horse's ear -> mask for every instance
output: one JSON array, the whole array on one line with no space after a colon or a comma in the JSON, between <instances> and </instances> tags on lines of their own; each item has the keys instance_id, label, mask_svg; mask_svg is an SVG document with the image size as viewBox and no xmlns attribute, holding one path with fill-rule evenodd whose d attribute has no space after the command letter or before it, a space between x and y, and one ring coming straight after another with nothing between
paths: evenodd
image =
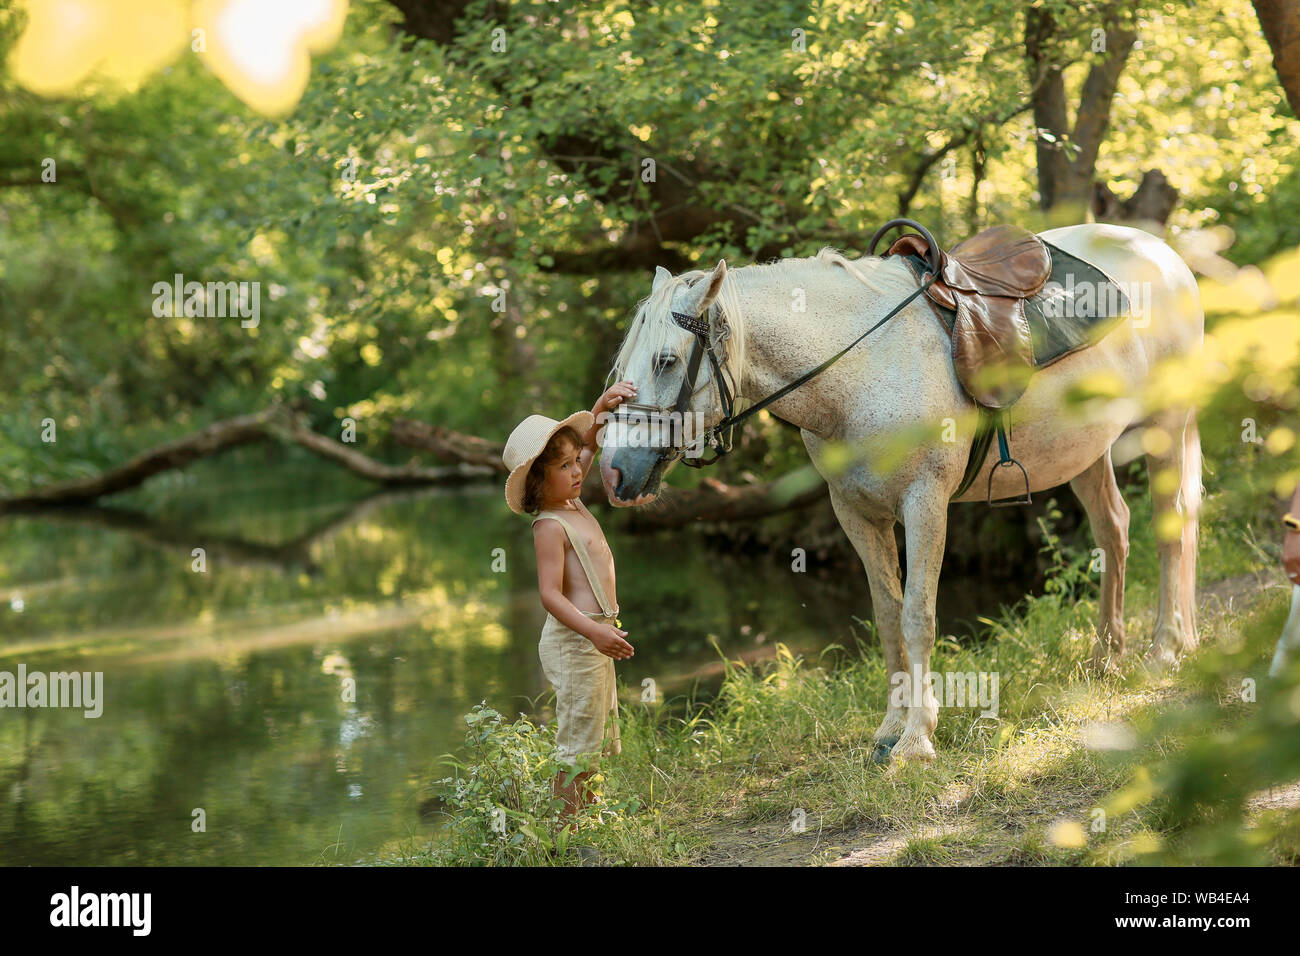
<instances>
[{"instance_id":1,"label":"horse's ear","mask_svg":"<svg viewBox=\"0 0 1300 956\"><path fill-rule=\"evenodd\" d=\"M661 266L657 266L652 283L652 293L658 290L663 283L671 278L671 273L665 268Z\"/></svg>"},{"instance_id":2,"label":"horse's ear","mask_svg":"<svg viewBox=\"0 0 1300 956\"><path fill-rule=\"evenodd\" d=\"M725 260L720 259L706 282L696 283L692 290L698 290L695 301L691 304L691 313L697 316L702 314L712 305L719 295L723 281L727 272Z\"/></svg>"}]
</instances>

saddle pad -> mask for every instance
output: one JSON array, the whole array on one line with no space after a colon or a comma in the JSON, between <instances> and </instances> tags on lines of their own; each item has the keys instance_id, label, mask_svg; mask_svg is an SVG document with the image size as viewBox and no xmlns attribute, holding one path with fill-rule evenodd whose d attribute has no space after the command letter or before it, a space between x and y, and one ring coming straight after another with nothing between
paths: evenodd
<instances>
[{"instance_id":1,"label":"saddle pad","mask_svg":"<svg viewBox=\"0 0 1300 956\"><path fill-rule=\"evenodd\" d=\"M1127 314L1129 307L1127 295L1118 285L1095 266L1045 241L1051 260L1051 273L1040 292L1024 301L1024 314L1030 330L1034 368L1040 368L1099 340L1117 323L1112 321ZM956 318L955 311L940 306L929 299L951 335ZM926 273L928 267L921 258L908 253L903 257L920 280Z\"/></svg>"},{"instance_id":2,"label":"saddle pad","mask_svg":"<svg viewBox=\"0 0 1300 956\"><path fill-rule=\"evenodd\" d=\"M1113 321L1128 314L1129 302L1124 290L1095 266L1046 242L1052 261L1052 270L1047 282L1039 293L1025 301L1025 314L1031 330L1035 367L1041 367L1099 340L1118 323Z\"/></svg>"}]
</instances>

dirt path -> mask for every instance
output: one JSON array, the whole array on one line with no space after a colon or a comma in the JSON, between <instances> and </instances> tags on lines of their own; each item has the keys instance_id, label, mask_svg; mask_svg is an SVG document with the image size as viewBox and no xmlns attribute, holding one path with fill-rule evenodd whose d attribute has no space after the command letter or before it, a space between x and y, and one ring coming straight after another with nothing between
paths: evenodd
<instances>
[{"instance_id":1,"label":"dirt path","mask_svg":"<svg viewBox=\"0 0 1300 956\"><path fill-rule=\"evenodd\" d=\"M942 862L946 866L1016 865L1038 861L1022 849L1025 834L1035 828L1050 828L1055 821L1083 821L1102 795L1085 791L1056 791L1045 793L1034 809L1019 813L986 814L966 810L961 792L938 804L938 822L931 820L919 827L884 830L867 826L824 830L810 814L804 832L794 833L788 821L780 820L735 826L719 825L706 832L712 844L697 866L799 866L803 865L868 866ZM1275 580L1250 574L1220 581L1201 589L1199 613L1203 623L1236 615L1260 602L1266 588L1283 586L1280 575ZM1288 787L1276 787L1252 797L1249 811L1253 819L1265 810L1300 806L1300 781ZM921 840L920 858L907 851ZM957 838L949 845L944 845L944 838Z\"/></svg>"}]
</instances>

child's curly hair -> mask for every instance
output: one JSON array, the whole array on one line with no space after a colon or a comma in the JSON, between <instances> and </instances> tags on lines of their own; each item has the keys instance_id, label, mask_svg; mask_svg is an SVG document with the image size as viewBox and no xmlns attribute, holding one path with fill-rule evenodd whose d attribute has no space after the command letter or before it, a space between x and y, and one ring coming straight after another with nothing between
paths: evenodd
<instances>
[{"instance_id":1,"label":"child's curly hair","mask_svg":"<svg viewBox=\"0 0 1300 956\"><path fill-rule=\"evenodd\" d=\"M533 462L526 476L522 498L522 508L526 513L535 515L541 510L542 500L542 487L544 483L546 465L564 456L567 452L566 441L580 452L584 445L582 437L573 426L565 426L554 433L543 451Z\"/></svg>"}]
</instances>

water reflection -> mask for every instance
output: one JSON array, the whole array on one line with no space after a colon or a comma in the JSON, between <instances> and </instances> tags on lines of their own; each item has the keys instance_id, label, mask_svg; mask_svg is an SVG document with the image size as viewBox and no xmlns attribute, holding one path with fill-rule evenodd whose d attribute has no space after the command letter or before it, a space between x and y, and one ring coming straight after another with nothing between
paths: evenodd
<instances>
[{"instance_id":1,"label":"water reflection","mask_svg":"<svg viewBox=\"0 0 1300 956\"><path fill-rule=\"evenodd\" d=\"M0 709L0 863L9 865L122 864L292 864L354 861L402 838L426 839L438 825L417 813L428 779L444 774L437 761L463 741L463 714L482 699L504 711L549 716L536 645L546 615L537 597L530 525L502 506L499 487L372 492L370 486L304 456L249 449L114 499L112 506L0 518L0 670L102 670L105 706L99 719L85 719L79 710ZM717 556L703 549L691 531L633 537L607 530L618 564L622 617L638 655L619 669L630 700L650 677L666 699L712 685L723 669L713 639L730 658L768 656L778 640L805 652L852 641L852 618L870 616L859 571L791 574L787 555ZM997 609L992 599L967 605L972 615ZM504 572L491 570L498 547L507 554ZM195 571L194 549L203 548L205 571Z\"/></svg>"}]
</instances>

